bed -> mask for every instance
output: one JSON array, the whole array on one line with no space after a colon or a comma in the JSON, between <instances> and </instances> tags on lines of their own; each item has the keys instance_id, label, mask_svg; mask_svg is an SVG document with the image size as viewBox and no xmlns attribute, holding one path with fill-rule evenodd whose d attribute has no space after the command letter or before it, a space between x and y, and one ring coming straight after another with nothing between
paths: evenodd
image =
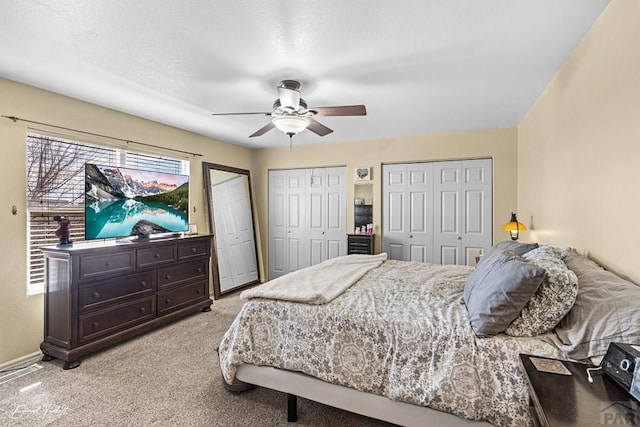
<instances>
[{"instance_id":1,"label":"bed","mask_svg":"<svg viewBox=\"0 0 640 427\"><path fill-rule=\"evenodd\" d=\"M632 301L639 301L640 288L611 274L576 252L559 246L538 246L507 242L497 245L485 255L476 268L384 260L344 283L332 277L326 282L334 284L333 294L324 301L305 301L295 290L288 296L279 287L274 295L250 290L243 295L247 300L219 346L220 365L224 382L233 390L241 390L246 383L266 387L289 393L289 420L295 419L295 395L400 425L462 425L487 423L506 426L531 424L528 392L519 353L564 359L582 360L603 355L610 341L637 342L640 338L640 319ZM306 271L296 276L294 272L282 288L300 288L309 277ZM328 270L311 267L317 277L326 278L337 267L331 264ZM615 291L603 294L602 282L607 282ZM596 300L600 308L595 319L590 307ZM509 296L497 310L495 305L501 294ZM616 305L616 310L606 310L604 300ZM519 275L519 281L515 286L510 279Z\"/></svg>"}]
</instances>

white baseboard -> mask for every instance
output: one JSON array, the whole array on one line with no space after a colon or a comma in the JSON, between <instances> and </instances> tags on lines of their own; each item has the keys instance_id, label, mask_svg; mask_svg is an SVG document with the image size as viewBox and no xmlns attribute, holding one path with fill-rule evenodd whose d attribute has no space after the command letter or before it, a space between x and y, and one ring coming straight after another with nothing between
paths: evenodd
<instances>
[{"instance_id":1,"label":"white baseboard","mask_svg":"<svg viewBox=\"0 0 640 427\"><path fill-rule=\"evenodd\" d=\"M37 352L31 353L9 361L4 363L0 364L0 371L9 370L26 366L36 362L40 360L42 356L42 352L38 351Z\"/></svg>"}]
</instances>

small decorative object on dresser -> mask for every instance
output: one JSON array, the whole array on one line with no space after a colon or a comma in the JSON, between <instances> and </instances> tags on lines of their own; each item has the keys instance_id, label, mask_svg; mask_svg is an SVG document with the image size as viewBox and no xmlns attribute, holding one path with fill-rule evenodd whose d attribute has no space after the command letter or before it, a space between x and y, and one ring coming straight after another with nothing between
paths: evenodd
<instances>
[{"instance_id":1,"label":"small decorative object on dresser","mask_svg":"<svg viewBox=\"0 0 640 427\"><path fill-rule=\"evenodd\" d=\"M70 226L70 221L67 216L61 216L57 215L53 217L54 221L58 222L58 227L55 234L59 239L59 245L68 245L73 244L69 237L70 235L69 224Z\"/></svg>"},{"instance_id":2,"label":"small decorative object on dresser","mask_svg":"<svg viewBox=\"0 0 640 427\"><path fill-rule=\"evenodd\" d=\"M183 237L165 237L146 240L121 242L111 241L83 243L72 246L49 246L41 249L45 257L45 289L44 340L40 346L45 361L57 358L65 361L64 370L80 366L80 357L198 311L209 311L212 302L209 296L209 262L211 251L212 235Z\"/></svg>"}]
</instances>

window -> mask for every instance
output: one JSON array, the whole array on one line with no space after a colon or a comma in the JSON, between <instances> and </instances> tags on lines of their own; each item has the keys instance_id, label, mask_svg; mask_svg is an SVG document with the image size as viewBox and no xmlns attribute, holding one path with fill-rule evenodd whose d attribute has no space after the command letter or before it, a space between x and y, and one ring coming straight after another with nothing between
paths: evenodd
<instances>
[{"instance_id":1,"label":"window","mask_svg":"<svg viewBox=\"0 0 640 427\"><path fill-rule=\"evenodd\" d=\"M44 289L44 258L39 248L46 245L56 245L59 239L54 235L58 225L53 219L54 215L68 216L70 220L70 239L75 242L84 241L84 163L92 163L189 175L189 162L185 160L173 159L138 153L110 147L34 134L27 134L27 208L29 213L28 228L28 295L42 293Z\"/></svg>"}]
</instances>

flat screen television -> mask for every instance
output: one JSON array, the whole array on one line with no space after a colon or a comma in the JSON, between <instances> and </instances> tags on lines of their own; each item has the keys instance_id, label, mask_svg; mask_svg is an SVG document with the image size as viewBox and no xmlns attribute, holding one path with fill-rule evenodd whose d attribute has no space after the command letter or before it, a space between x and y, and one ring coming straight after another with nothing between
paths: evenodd
<instances>
[{"instance_id":1,"label":"flat screen television","mask_svg":"<svg viewBox=\"0 0 640 427\"><path fill-rule=\"evenodd\" d=\"M85 168L85 240L95 239L120 238L128 236L147 238L153 235L188 231L189 183L189 176L135 169L86 163Z\"/></svg>"}]
</instances>

